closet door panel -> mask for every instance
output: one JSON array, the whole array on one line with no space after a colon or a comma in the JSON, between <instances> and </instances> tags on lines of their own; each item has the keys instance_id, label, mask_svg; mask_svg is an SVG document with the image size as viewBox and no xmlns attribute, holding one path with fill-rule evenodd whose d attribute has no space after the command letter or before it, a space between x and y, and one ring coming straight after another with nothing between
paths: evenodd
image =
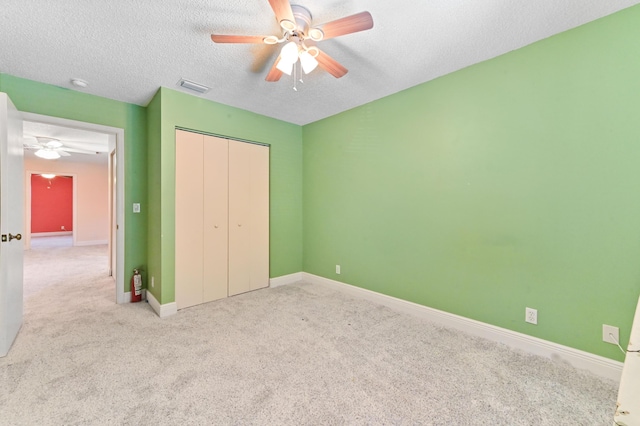
<instances>
[{"instance_id":1,"label":"closet door panel","mask_svg":"<svg viewBox=\"0 0 640 426\"><path fill-rule=\"evenodd\" d=\"M176 135L176 185L175 208L175 296L177 308L181 309L198 304L203 302L203 245L204 239L202 231L203 221L203 178L204 174L203 155L203 135L177 130Z\"/></svg>"},{"instance_id":2,"label":"closet door panel","mask_svg":"<svg viewBox=\"0 0 640 426\"><path fill-rule=\"evenodd\" d=\"M205 160L204 175L204 225L203 229L204 243L204 303L227 297L228 291L228 160L228 140L205 135L203 155Z\"/></svg>"},{"instance_id":3,"label":"closet door panel","mask_svg":"<svg viewBox=\"0 0 640 426\"><path fill-rule=\"evenodd\" d=\"M229 148L229 296L268 286L268 269L269 255L268 250L269 232L268 206L269 152L268 147L252 144L230 141Z\"/></svg>"},{"instance_id":4,"label":"closet door panel","mask_svg":"<svg viewBox=\"0 0 640 426\"><path fill-rule=\"evenodd\" d=\"M229 296L251 291L251 258L247 255L251 245L251 233L249 217L251 179L249 155L251 144L229 141Z\"/></svg>"},{"instance_id":5,"label":"closet door panel","mask_svg":"<svg viewBox=\"0 0 640 426\"><path fill-rule=\"evenodd\" d=\"M268 146L253 145L251 151L251 155L250 159L251 163L251 195L249 208L251 213L251 251L250 255L251 273L251 290L267 287L269 283L269 150Z\"/></svg>"}]
</instances>

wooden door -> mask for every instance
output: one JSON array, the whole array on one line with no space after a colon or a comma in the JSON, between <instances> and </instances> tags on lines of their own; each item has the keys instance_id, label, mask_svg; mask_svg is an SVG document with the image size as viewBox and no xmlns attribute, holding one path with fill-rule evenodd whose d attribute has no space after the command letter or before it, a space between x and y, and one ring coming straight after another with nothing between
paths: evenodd
<instances>
[{"instance_id":1,"label":"wooden door","mask_svg":"<svg viewBox=\"0 0 640 426\"><path fill-rule=\"evenodd\" d=\"M21 239L24 229L24 182L23 169L22 122L19 113L9 98L5 93L0 93L0 231L2 238L0 245L0 357L6 356L10 349L21 327L23 318L23 259L24 243Z\"/></svg>"},{"instance_id":2,"label":"wooden door","mask_svg":"<svg viewBox=\"0 0 640 426\"><path fill-rule=\"evenodd\" d=\"M203 200L204 176L203 135L176 129L176 179L175 202L175 299L177 308L181 309L198 304L203 303L204 254L203 249L204 242L203 225L204 199Z\"/></svg>"},{"instance_id":3,"label":"wooden door","mask_svg":"<svg viewBox=\"0 0 640 426\"><path fill-rule=\"evenodd\" d=\"M203 273L204 303L227 297L228 293L228 161L228 140L210 136L204 136L203 156L205 160L203 196L204 202L203 209L203 234L204 238L203 255Z\"/></svg>"},{"instance_id":4,"label":"wooden door","mask_svg":"<svg viewBox=\"0 0 640 426\"><path fill-rule=\"evenodd\" d=\"M233 141L229 141L229 296L269 286L269 147Z\"/></svg>"}]
</instances>

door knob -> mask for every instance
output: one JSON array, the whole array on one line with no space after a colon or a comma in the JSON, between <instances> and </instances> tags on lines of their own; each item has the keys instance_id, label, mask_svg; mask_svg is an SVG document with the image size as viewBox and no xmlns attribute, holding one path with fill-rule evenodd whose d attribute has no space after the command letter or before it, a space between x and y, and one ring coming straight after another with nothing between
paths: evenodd
<instances>
[{"instance_id":1,"label":"door knob","mask_svg":"<svg viewBox=\"0 0 640 426\"><path fill-rule=\"evenodd\" d=\"M14 235L10 233L9 234L9 241L13 240L14 239L21 240L22 236L20 233Z\"/></svg>"}]
</instances>

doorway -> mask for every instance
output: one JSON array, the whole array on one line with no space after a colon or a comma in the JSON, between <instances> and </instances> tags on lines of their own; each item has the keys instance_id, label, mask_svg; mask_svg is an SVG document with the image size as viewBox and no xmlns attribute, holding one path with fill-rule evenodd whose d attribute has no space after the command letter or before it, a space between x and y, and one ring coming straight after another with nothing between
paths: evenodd
<instances>
[{"instance_id":1,"label":"doorway","mask_svg":"<svg viewBox=\"0 0 640 426\"><path fill-rule=\"evenodd\" d=\"M76 240L74 231L76 227L76 205L77 189L76 184L77 180L72 173L63 173L39 172L27 171L26 195L31 195L25 204L31 206L28 212L26 210L25 218L30 218L30 224L26 226L29 232L25 232L29 237L29 247L33 247L34 243L33 237L58 237L67 236L71 237L71 245L75 245Z\"/></svg>"},{"instance_id":2,"label":"doorway","mask_svg":"<svg viewBox=\"0 0 640 426\"><path fill-rule=\"evenodd\" d=\"M124 163L124 130L117 128L30 113L23 113L24 122L40 124L45 127L49 125L81 132L93 132L98 133L105 137L107 141L106 153L108 178L105 185L104 200L108 207L108 212L104 225L106 229L105 236L94 237L81 235L82 226L78 227L78 191L77 186L78 178L74 179L74 188L73 241L75 245L107 244L109 256L109 274L113 276L115 283L115 303L125 303L124 281L124 189L123 168L117 166ZM30 179L32 173L42 173L50 170L25 170L25 205L25 249L30 248L31 241L30 216L31 211L30 200ZM64 170L64 161L56 161L49 163L51 169L56 163L60 174L71 175L78 175ZM73 155L73 148L67 150Z\"/></svg>"}]
</instances>

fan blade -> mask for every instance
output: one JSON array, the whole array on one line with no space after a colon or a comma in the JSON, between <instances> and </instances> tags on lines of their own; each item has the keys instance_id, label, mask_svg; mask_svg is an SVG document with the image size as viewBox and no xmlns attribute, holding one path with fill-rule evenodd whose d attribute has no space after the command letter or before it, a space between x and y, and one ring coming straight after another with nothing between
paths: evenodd
<instances>
[{"instance_id":1,"label":"fan blade","mask_svg":"<svg viewBox=\"0 0 640 426\"><path fill-rule=\"evenodd\" d=\"M211 37L212 41L216 43L264 43L265 36L249 36L227 35L222 35L212 34Z\"/></svg>"},{"instance_id":2,"label":"fan blade","mask_svg":"<svg viewBox=\"0 0 640 426\"><path fill-rule=\"evenodd\" d=\"M56 149L58 150L54 150L60 154L60 156L69 156L71 155L63 150L59 149Z\"/></svg>"},{"instance_id":3,"label":"fan blade","mask_svg":"<svg viewBox=\"0 0 640 426\"><path fill-rule=\"evenodd\" d=\"M89 142L71 141L66 141L65 139L62 149L66 150L73 149L84 151L89 153L102 152L108 152L108 147L100 144L94 144Z\"/></svg>"},{"instance_id":4,"label":"fan blade","mask_svg":"<svg viewBox=\"0 0 640 426\"><path fill-rule=\"evenodd\" d=\"M284 20L287 20L295 23L295 20L293 16L293 12L288 0L268 0L276 16L278 23Z\"/></svg>"},{"instance_id":5,"label":"fan blade","mask_svg":"<svg viewBox=\"0 0 640 426\"><path fill-rule=\"evenodd\" d=\"M60 148L55 151L57 151L62 154L62 152L68 152L81 154L96 155L98 154L98 151L93 151L84 149L80 149L70 148L66 146L64 148Z\"/></svg>"},{"instance_id":6,"label":"fan blade","mask_svg":"<svg viewBox=\"0 0 640 426\"><path fill-rule=\"evenodd\" d=\"M254 46L252 49L253 60L250 68L252 72L257 73L262 73L267 66L268 62L273 58L276 51L277 46L265 44L261 46Z\"/></svg>"},{"instance_id":7,"label":"fan blade","mask_svg":"<svg viewBox=\"0 0 640 426\"><path fill-rule=\"evenodd\" d=\"M275 82L279 80L282 76L283 72L276 68L281 58L282 57L278 56L270 70L265 79L268 82Z\"/></svg>"},{"instance_id":8,"label":"fan blade","mask_svg":"<svg viewBox=\"0 0 640 426\"><path fill-rule=\"evenodd\" d=\"M322 51L319 50L319 53L316 59L318 62L319 67L320 67L335 77L340 78L346 74L348 70L334 59Z\"/></svg>"},{"instance_id":9,"label":"fan blade","mask_svg":"<svg viewBox=\"0 0 640 426\"><path fill-rule=\"evenodd\" d=\"M373 27L373 20L371 14L367 11L345 17L316 27L322 30L324 34L323 40L370 29Z\"/></svg>"}]
</instances>

